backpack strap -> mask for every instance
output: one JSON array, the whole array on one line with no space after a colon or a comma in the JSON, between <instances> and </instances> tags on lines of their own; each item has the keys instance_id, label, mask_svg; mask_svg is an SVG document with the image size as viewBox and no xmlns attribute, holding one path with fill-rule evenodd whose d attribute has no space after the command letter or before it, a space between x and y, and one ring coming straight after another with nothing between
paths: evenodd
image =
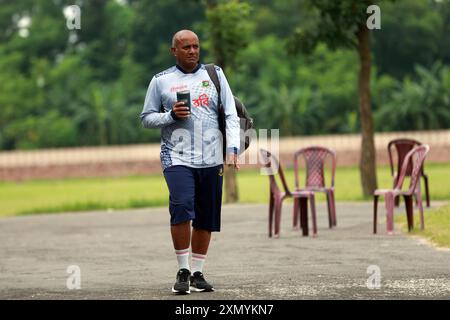
<instances>
[{"instance_id":1,"label":"backpack strap","mask_svg":"<svg viewBox=\"0 0 450 320\"><path fill-rule=\"evenodd\" d=\"M208 74L213 83L216 88L218 95L218 106L220 107L222 106L221 101L221 96L220 83L216 69L214 64L206 64L205 67Z\"/></svg>"},{"instance_id":2,"label":"backpack strap","mask_svg":"<svg viewBox=\"0 0 450 320\"><path fill-rule=\"evenodd\" d=\"M221 96L220 83L216 69L214 64L206 64L205 67L206 70L215 87L218 94L218 106L219 124L219 128L222 133L223 139L223 157L225 160L226 154L226 135L225 130L226 126L225 121L225 115L223 106L221 100Z\"/></svg>"}]
</instances>

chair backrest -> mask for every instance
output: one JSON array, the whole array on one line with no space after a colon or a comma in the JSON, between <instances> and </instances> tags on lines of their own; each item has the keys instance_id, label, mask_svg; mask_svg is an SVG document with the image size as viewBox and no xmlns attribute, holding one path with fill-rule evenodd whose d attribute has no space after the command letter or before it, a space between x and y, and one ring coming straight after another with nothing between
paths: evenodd
<instances>
[{"instance_id":1,"label":"chair backrest","mask_svg":"<svg viewBox=\"0 0 450 320\"><path fill-rule=\"evenodd\" d=\"M269 176L270 182L270 187L273 192L280 192L280 188L279 188L275 178L275 175L278 173L283 186L284 190L287 194L291 194L291 193L287 184L282 167L278 159L273 154L266 150L261 148L260 153L264 161L264 165L267 169L266 173L267 172ZM276 168L276 170L273 169Z\"/></svg>"},{"instance_id":2,"label":"chair backrest","mask_svg":"<svg viewBox=\"0 0 450 320\"><path fill-rule=\"evenodd\" d=\"M392 148L394 145L397 152L397 166L396 171L398 175L400 171L405 158L409 151L415 147L421 145L422 143L418 141L413 139L402 138L398 139L391 140L388 144L388 150L391 172L391 176L394 176L393 152ZM407 176L411 176L413 165L413 163L409 163L405 173Z\"/></svg>"},{"instance_id":3,"label":"chair backrest","mask_svg":"<svg viewBox=\"0 0 450 320\"><path fill-rule=\"evenodd\" d=\"M418 182L420 184L420 179L423 163L424 165L425 158L430 149L428 145L420 145L415 147L410 151L407 154L404 159L399 176L395 189L402 189L403 182L407 172L408 167L410 166L412 167L410 183L408 190L408 193L412 194L415 190Z\"/></svg>"},{"instance_id":4,"label":"chair backrest","mask_svg":"<svg viewBox=\"0 0 450 320\"><path fill-rule=\"evenodd\" d=\"M325 187L325 179L324 175L325 161L328 156L331 158L331 187L334 187L334 183L336 166L336 154L334 150L325 147L317 146L310 146L299 150L294 153L294 165L295 185L298 189L300 187L299 178L299 157L301 156L304 158L306 167L306 178L305 187Z\"/></svg>"}]
</instances>

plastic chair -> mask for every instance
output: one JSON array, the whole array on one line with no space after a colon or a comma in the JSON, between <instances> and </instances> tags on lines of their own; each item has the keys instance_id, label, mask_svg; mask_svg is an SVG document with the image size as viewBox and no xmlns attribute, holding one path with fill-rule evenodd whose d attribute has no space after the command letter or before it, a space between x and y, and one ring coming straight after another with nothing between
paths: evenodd
<instances>
[{"instance_id":1,"label":"plastic chair","mask_svg":"<svg viewBox=\"0 0 450 320\"><path fill-rule=\"evenodd\" d=\"M408 229L409 231L413 229L413 201L412 197L414 196L418 205L420 211L421 229L424 229L424 221L423 210L420 187L420 177L424 161L429 149L429 145L421 145L415 147L407 153L402 164L398 180L394 189L387 190L385 189L377 189L374 193L374 212L373 231L375 235L377 232L377 214L378 196L384 196L387 213L387 230L388 234L393 234L393 225L394 201L395 197L402 196L404 197L407 217ZM403 182L410 166L412 166L410 184L408 190L402 191Z\"/></svg>"},{"instance_id":2,"label":"plastic chair","mask_svg":"<svg viewBox=\"0 0 450 320\"><path fill-rule=\"evenodd\" d=\"M416 140L411 139L402 138L393 140L388 143L388 151L391 171L391 175L393 178L393 188L397 184L398 172L400 172L401 166L406 155L406 154L416 146L422 145L422 143ZM421 174L422 178L423 176L425 188L426 202L427 207L430 207L430 203L428 181L428 176L424 173L424 169L422 165ZM397 152L397 168L396 172L394 168L393 157L393 149L394 145ZM410 164L406 170L406 176L411 176L412 168L412 164ZM395 205L398 206L399 204L399 197L395 197Z\"/></svg>"},{"instance_id":3,"label":"plastic chair","mask_svg":"<svg viewBox=\"0 0 450 320\"><path fill-rule=\"evenodd\" d=\"M309 191L297 191L291 192L287 184L281 165L276 157L268 151L260 148L260 153L264 162L264 166L269 177L270 185L269 217L269 237L272 237L272 231L274 230L274 236L279 238L280 232L280 228L282 205L283 200L289 197L294 198L294 206L301 216L301 222L304 236L308 235L307 203L309 198L310 204L313 228L313 235L317 235L317 230L315 204L315 200L314 193ZM279 175L284 191L281 191L274 176ZM273 229L273 224L275 225Z\"/></svg>"},{"instance_id":4,"label":"plastic chair","mask_svg":"<svg viewBox=\"0 0 450 320\"><path fill-rule=\"evenodd\" d=\"M327 196L329 227L330 228L337 225L334 191L334 186L336 166L336 152L326 147L312 146L298 150L294 155L294 165L295 183L296 191L301 191L324 192ZM299 157L303 157L306 167L306 181L304 187L300 187L299 178ZM331 182L330 186L326 186L324 174L325 162L328 156L331 158ZM296 208L294 208L293 223L294 228L297 228L298 217L295 213Z\"/></svg>"}]
</instances>

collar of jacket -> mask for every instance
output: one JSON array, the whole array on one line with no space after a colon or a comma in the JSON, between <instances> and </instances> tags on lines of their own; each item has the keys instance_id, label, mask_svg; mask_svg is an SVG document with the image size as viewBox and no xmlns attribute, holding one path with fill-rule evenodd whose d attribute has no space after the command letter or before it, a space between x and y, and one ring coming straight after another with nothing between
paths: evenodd
<instances>
[{"instance_id":1,"label":"collar of jacket","mask_svg":"<svg viewBox=\"0 0 450 320\"><path fill-rule=\"evenodd\" d=\"M176 68L185 74L194 73L199 70L202 64L200 63L198 63L196 67L190 72L189 72L185 70L180 66L177 63Z\"/></svg>"}]
</instances>

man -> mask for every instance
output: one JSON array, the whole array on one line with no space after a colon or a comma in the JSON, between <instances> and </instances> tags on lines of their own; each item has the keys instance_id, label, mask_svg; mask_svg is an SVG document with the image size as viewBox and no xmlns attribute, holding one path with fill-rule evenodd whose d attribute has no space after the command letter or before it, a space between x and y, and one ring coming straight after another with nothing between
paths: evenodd
<instances>
[{"instance_id":1,"label":"man","mask_svg":"<svg viewBox=\"0 0 450 320\"><path fill-rule=\"evenodd\" d=\"M179 269L172 291L179 294L189 294L191 289L195 291L214 291L214 287L205 280L203 270L212 232L220 231L220 222L223 174L222 136L219 130L218 115L218 95L214 85L209 77L204 65L199 62L200 52L199 40L196 34L189 30L182 30L173 35L171 53L175 56L176 65L154 76L149 85L141 117L141 121L146 128L161 128L161 151L160 156L164 175L170 194L170 229ZM226 162L238 170L237 157L239 150L239 119L237 115L233 96L223 71L216 67L220 82L221 100L225 112L227 152ZM177 102L177 91L189 90L191 102L190 107L184 102ZM189 268L189 258L190 244L192 251L192 262Z\"/></svg>"}]
</instances>

